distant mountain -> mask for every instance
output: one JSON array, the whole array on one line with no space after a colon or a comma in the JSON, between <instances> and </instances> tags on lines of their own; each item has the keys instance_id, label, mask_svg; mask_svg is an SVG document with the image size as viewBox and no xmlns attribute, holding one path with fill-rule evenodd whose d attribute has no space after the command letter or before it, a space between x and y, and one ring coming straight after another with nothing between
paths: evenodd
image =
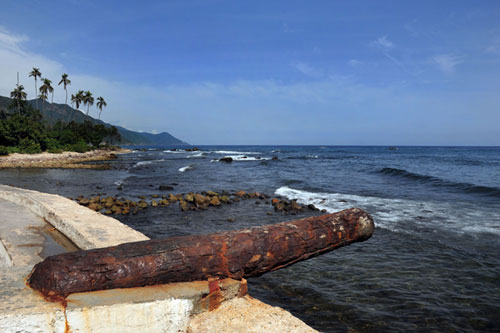
<instances>
[{"instance_id":1,"label":"distant mountain","mask_svg":"<svg viewBox=\"0 0 500 333\"><path fill-rule=\"evenodd\" d=\"M44 103L42 108L42 100L31 100L27 102L35 109L38 102L38 108L41 112L43 117L49 124L53 124L60 120L64 122L73 121L80 123L88 120L96 124L102 124L108 127L115 126L122 138L120 144L141 145L165 145L169 146L184 145L189 145L189 144L178 139L166 132L155 134L143 132L138 132L129 130L120 126L113 125L91 117L82 112L71 107L65 104L49 103ZM13 112L8 110L8 106L15 101L7 97L0 96L0 110L7 112Z\"/></svg>"}]
</instances>

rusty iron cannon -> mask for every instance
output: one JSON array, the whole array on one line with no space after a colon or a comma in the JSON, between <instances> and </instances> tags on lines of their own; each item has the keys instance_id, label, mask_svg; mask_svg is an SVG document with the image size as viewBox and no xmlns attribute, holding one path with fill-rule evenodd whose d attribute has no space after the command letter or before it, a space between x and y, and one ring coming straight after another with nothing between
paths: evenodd
<instances>
[{"instance_id":1,"label":"rusty iron cannon","mask_svg":"<svg viewBox=\"0 0 500 333\"><path fill-rule=\"evenodd\" d=\"M106 248L66 253L49 257L35 266L28 280L29 285L49 297L65 297L71 293L119 288L125 288L200 280L231 278L239 280L243 278L259 276L266 272L273 271L352 243L368 239L374 231L373 219L365 212L360 209L352 208L335 213L271 225L260 226L254 228L203 235L173 237L165 239L128 243Z\"/></svg>"}]
</instances>

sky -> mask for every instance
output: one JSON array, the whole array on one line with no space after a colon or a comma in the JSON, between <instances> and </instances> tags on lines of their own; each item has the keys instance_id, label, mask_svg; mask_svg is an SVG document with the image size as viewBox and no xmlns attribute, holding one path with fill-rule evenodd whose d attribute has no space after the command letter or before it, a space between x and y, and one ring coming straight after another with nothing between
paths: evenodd
<instances>
[{"instance_id":1,"label":"sky","mask_svg":"<svg viewBox=\"0 0 500 333\"><path fill-rule=\"evenodd\" d=\"M78 1L0 0L0 95L7 97L15 86L17 71L30 99L35 97L34 80L27 75L35 66L57 86L62 73L69 73L69 93L90 89L95 97L103 96L108 104L100 116L104 121L133 130L157 133L165 131L191 144L310 145L500 145L500 1L408 1L404 0L300 1L287 0L265 1ZM54 102L65 103L65 90L59 85L55 90ZM90 114L97 118L95 105Z\"/></svg>"}]
</instances>

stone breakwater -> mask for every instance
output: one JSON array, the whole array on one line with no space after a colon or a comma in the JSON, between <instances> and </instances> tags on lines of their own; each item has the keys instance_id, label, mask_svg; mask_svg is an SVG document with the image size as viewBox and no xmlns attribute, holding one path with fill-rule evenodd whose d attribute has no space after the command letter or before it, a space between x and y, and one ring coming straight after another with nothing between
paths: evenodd
<instances>
[{"instance_id":1,"label":"stone breakwater","mask_svg":"<svg viewBox=\"0 0 500 333\"><path fill-rule=\"evenodd\" d=\"M142 195L138 196L138 200L134 200L109 196L105 197L95 196L89 198L81 196L75 199L77 203L95 211L108 215L121 215L136 214L140 211L148 208L163 207L177 205L181 211L186 212L186 211L205 210L213 207L215 208L241 201L242 200L255 200L255 204L261 204L268 205L273 208L274 212L280 212L287 215L297 215L307 210L312 211L321 211L312 204L305 206L300 204L295 200L289 200L282 198L271 198L269 195L257 192L246 192L241 190L232 192L226 191L219 192L210 191L182 193L162 195L158 194ZM266 213L270 215L274 213L271 210ZM322 210L323 213L327 211Z\"/></svg>"},{"instance_id":2,"label":"stone breakwater","mask_svg":"<svg viewBox=\"0 0 500 333\"><path fill-rule=\"evenodd\" d=\"M66 152L55 154L46 152L37 154L11 154L7 156L0 156L0 169L15 168L48 168L71 169L94 169L105 170L110 169L110 164L86 164L83 162L92 162L112 160L117 158L117 154L129 153L131 150L123 149L112 149L110 150L95 150L83 153L71 152Z\"/></svg>"}]
</instances>

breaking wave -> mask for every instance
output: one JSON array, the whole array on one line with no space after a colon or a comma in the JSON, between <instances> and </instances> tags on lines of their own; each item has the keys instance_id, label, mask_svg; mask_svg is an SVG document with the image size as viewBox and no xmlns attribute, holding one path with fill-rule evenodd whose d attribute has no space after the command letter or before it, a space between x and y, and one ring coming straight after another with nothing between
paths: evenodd
<instances>
[{"instance_id":1,"label":"breaking wave","mask_svg":"<svg viewBox=\"0 0 500 333\"><path fill-rule=\"evenodd\" d=\"M460 191L467 193L476 194L480 194L493 197L500 198L500 189L498 188L485 186L466 183L448 181L437 177L410 172L406 170L402 169L392 168L383 168L378 171L378 173L391 176L412 180L422 183L427 183L433 186L444 187Z\"/></svg>"}]
</instances>

